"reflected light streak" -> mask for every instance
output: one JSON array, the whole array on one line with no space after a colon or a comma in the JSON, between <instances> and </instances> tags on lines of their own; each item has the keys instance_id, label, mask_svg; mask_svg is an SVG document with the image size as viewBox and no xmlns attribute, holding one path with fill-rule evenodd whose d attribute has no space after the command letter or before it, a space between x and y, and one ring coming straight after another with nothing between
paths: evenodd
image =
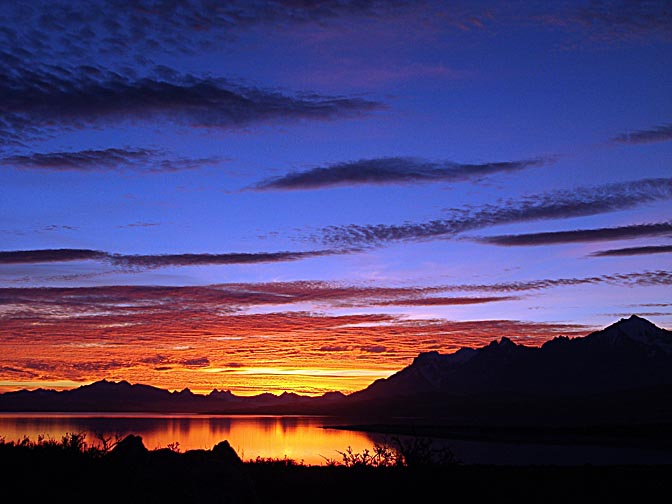
<instances>
[{"instance_id":1,"label":"reflected light streak","mask_svg":"<svg viewBox=\"0 0 672 504\"><path fill-rule=\"evenodd\" d=\"M234 416L169 414L159 416L146 414L70 413L66 414L50 413L2 413L0 417L0 430L8 441L19 441L26 436L35 441L39 436L60 440L66 433L79 432L86 434L86 442L95 446L98 434L117 436L134 434L142 437L143 443L150 450L167 447L177 442L180 451L204 449L209 450L226 439L242 460L253 460L257 457L282 459L286 457L311 465L323 465L327 459L340 459L337 449L343 451L349 446L358 452L371 448L378 437L367 433L334 429L321 428L326 420L319 417L265 416L238 415Z\"/></svg>"}]
</instances>

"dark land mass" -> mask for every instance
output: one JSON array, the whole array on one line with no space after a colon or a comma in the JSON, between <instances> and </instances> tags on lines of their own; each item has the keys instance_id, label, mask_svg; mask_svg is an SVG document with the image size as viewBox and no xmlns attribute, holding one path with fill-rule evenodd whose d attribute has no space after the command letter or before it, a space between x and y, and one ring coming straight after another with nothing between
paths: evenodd
<instances>
[{"instance_id":1,"label":"dark land mass","mask_svg":"<svg viewBox=\"0 0 672 504\"><path fill-rule=\"evenodd\" d=\"M603 446L629 448L643 448L657 450L668 453L672 463L672 424L638 424L620 425L610 424L598 425L590 424L568 427L556 427L532 425L505 426L499 425L452 425L405 422L401 421L396 423L376 424L377 423L336 425L327 427L329 428L386 434L390 436L410 436L423 438L457 440L463 440L523 444L535 444L569 446Z\"/></svg>"},{"instance_id":2,"label":"dark land mass","mask_svg":"<svg viewBox=\"0 0 672 504\"><path fill-rule=\"evenodd\" d=\"M84 449L72 438L64 445L46 444L36 445L0 443L0 468L3 495L26 502L61 501L73 503L107 502L150 503L208 503L283 504L363 502L418 503L422 502L527 503L665 502L672 490L672 466L527 466L463 465L457 463L375 467L366 465L305 466L284 460L262 460L243 462L225 440L209 450L191 450L181 453L165 448L148 451L138 436L129 435L108 451L93 453Z\"/></svg>"}]
</instances>

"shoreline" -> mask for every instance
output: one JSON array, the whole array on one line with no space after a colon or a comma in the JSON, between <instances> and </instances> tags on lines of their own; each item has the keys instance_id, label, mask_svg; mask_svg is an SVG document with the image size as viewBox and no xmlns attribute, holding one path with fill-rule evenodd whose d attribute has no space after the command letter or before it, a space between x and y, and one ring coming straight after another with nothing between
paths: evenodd
<instances>
[{"instance_id":1,"label":"shoreline","mask_svg":"<svg viewBox=\"0 0 672 504\"><path fill-rule=\"evenodd\" d=\"M526 426L477 425L397 423L361 423L355 424L326 425L321 428L363 432L396 436L409 436L449 440L474 441L497 443L535 444L556 445L606 446L655 449L672 453L672 424L618 424L563 426Z\"/></svg>"}]
</instances>

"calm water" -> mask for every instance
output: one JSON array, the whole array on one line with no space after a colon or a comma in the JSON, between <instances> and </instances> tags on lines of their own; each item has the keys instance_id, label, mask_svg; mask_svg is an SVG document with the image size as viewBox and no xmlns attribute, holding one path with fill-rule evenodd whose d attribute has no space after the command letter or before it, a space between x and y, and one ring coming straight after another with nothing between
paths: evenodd
<instances>
[{"instance_id":1,"label":"calm water","mask_svg":"<svg viewBox=\"0 0 672 504\"><path fill-rule=\"evenodd\" d=\"M57 440L67 433L86 433L88 442L96 445L98 433L108 436L134 434L139 435L148 449L163 448L177 442L181 451L192 449L210 449L220 441L227 440L244 461L261 457L282 458L286 457L312 465L324 465L328 460L343 461L339 452L351 447L356 453L373 447L375 443L385 441L385 436L366 433L324 428L324 426L343 424L342 420L330 417L290 416L241 416L170 414L162 415L152 414L0 413L0 436L7 441L16 441L26 436L35 441L40 435ZM672 464L672 451L649 448L628 448L609 446L571 446L454 440L435 440L437 445L448 446L463 463L512 465L525 464Z\"/></svg>"},{"instance_id":2,"label":"calm water","mask_svg":"<svg viewBox=\"0 0 672 504\"><path fill-rule=\"evenodd\" d=\"M0 413L0 436L7 441L19 440L26 436L35 441L39 435L58 440L67 433L86 433L89 444L97 444L97 434L109 436L133 434L140 435L147 449L164 448L177 442L181 451L192 449L210 449L220 441L227 440L243 460L254 459L258 456L277 458L286 457L312 465L326 464L326 459L342 460L338 451L344 451L349 447L358 452L367 448L371 449L376 441L382 441L383 437L364 433L321 428L325 425L333 425L338 422L335 418L300 416L241 416L172 414L160 415L154 414L46 413Z\"/></svg>"}]
</instances>

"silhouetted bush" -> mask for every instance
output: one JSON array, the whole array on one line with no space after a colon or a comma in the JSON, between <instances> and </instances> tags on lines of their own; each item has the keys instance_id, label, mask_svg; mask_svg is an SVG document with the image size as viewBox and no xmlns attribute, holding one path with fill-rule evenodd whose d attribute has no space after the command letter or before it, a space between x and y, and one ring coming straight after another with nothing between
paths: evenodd
<instances>
[{"instance_id":1,"label":"silhouetted bush","mask_svg":"<svg viewBox=\"0 0 672 504\"><path fill-rule=\"evenodd\" d=\"M452 450L446 446L434 447L431 439L415 437L410 439L405 439L394 437L381 443L375 443L372 450L366 449L360 452L354 452L350 446L344 451L338 451L342 458L340 464L347 467L415 467L446 466L455 465L459 462ZM335 466L340 465L337 460L324 458L328 466Z\"/></svg>"},{"instance_id":2,"label":"silhouetted bush","mask_svg":"<svg viewBox=\"0 0 672 504\"><path fill-rule=\"evenodd\" d=\"M32 440L26 437L17 441L7 441L0 436L0 470L3 494L23 502L48 502L63 500L70 503L115 502L158 504L200 502L238 504L283 504L363 502L431 502L449 497L455 502L558 503L571 502L575 504L613 501L650 502L659 501L659 496L672 494L672 466L515 466L467 465L457 462L449 449L435 447L428 438L393 438L360 453L349 448L341 452L342 460L327 461L327 465L311 466L289 458L258 458L243 462L225 440L210 450L190 450L180 453L177 443L170 448L147 450L138 436L129 436L120 441L111 438L89 443L83 435L74 433L57 440L42 437Z\"/></svg>"}]
</instances>

